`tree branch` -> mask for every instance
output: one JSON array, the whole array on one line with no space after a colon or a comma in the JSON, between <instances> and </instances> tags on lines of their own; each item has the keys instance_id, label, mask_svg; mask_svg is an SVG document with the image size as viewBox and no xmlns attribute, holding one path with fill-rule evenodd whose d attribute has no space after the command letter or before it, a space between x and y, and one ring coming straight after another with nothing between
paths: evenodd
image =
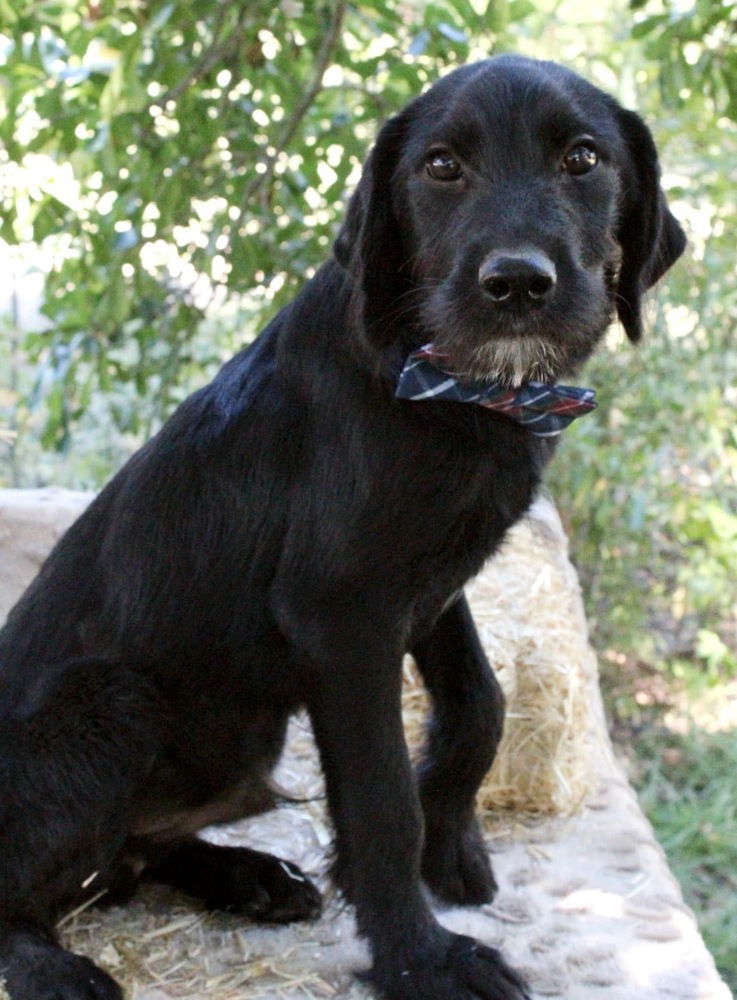
<instances>
[{"instance_id":1,"label":"tree branch","mask_svg":"<svg viewBox=\"0 0 737 1000\"><path fill-rule=\"evenodd\" d=\"M256 174L246 187L241 201L239 215L233 226L232 231L237 234L249 207L252 198L258 194L268 182L270 187L274 177L274 170L280 154L286 150L303 120L322 88L323 77L330 64L339 39L349 0L336 0L332 10L331 21L316 58L315 71L302 99L296 106L286 121L276 142L273 154L263 156L259 162L265 166L264 170Z\"/></svg>"},{"instance_id":2,"label":"tree branch","mask_svg":"<svg viewBox=\"0 0 737 1000\"><path fill-rule=\"evenodd\" d=\"M220 35L225 19L232 6L227 0L221 0L213 27L211 44L203 51L190 70L179 82L174 85L161 97L151 103L164 108L169 101L176 101L191 85L209 72L223 56L232 43L232 37L223 45Z\"/></svg>"}]
</instances>

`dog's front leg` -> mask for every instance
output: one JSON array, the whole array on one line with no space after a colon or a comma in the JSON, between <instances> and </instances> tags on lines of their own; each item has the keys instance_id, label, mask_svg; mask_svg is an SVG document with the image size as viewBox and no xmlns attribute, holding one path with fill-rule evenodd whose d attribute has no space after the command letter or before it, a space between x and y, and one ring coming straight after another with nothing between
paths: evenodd
<instances>
[{"instance_id":1,"label":"dog's front leg","mask_svg":"<svg viewBox=\"0 0 737 1000\"><path fill-rule=\"evenodd\" d=\"M371 977L387 1000L519 1000L526 996L523 985L497 951L443 929L434 918L420 885L422 814L415 787L401 723L401 655L387 655L357 641L355 653L334 658L313 669L307 701L323 765L331 811L335 823L337 855L335 878L349 900L355 905L359 930L370 942L374 963Z\"/></svg>"},{"instance_id":2,"label":"dog's front leg","mask_svg":"<svg viewBox=\"0 0 737 1000\"><path fill-rule=\"evenodd\" d=\"M423 760L419 769L420 798L425 820L425 843L422 862L422 877L438 896L450 902L469 904L488 902L497 890L474 810L475 795L494 758L502 731L504 706L503 695L482 648L465 596L461 596L443 612L430 634L415 644L412 651L433 703L433 713Z\"/></svg>"}]
</instances>

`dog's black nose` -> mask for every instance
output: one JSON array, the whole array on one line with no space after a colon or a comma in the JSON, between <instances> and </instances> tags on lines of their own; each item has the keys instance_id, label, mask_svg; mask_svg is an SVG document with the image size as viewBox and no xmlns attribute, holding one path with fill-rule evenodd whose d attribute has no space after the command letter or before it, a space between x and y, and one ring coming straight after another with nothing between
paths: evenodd
<instances>
[{"instance_id":1,"label":"dog's black nose","mask_svg":"<svg viewBox=\"0 0 737 1000\"><path fill-rule=\"evenodd\" d=\"M479 270L479 283L484 293L495 303L514 303L520 305L541 303L552 295L556 282L556 270L554 264L544 253L537 251L526 251L515 253L502 251L493 253L484 260Z\"/></svg>"}]
</instances>

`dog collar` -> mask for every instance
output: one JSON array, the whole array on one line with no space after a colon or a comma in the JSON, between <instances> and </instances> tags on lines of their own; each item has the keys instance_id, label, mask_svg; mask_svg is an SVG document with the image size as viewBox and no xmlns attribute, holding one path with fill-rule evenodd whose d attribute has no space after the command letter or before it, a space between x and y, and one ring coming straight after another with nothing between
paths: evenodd
<instances>
[{"instance_id":1,"label":"dog collar","mask_svg":"<svg viewBox=\"0 0 737 1000\"><path fill-rule=\"evenodd\" d=\"M530 382L516 389L510 389L497 382L466 379L443 368L442 363L445 356L435 350L431 343L409 354L400 373L395 395L399 398L411 400L428 400L432 399L474 403L500 413L525 427L537 437L555 437L575 419L596 409L595 390L584 388Z\"/></svg>"}]
</instances>

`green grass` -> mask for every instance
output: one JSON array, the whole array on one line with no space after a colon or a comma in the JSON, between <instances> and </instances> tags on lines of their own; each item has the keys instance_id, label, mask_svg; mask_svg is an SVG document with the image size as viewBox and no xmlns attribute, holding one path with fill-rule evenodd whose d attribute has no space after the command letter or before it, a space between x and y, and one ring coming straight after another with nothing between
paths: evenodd
<instances>
[{"instance_id":1,"label":"green grass","mask_svg":"<svg viewBox=\"0 0 737 1000\"><path fill-rule=\"evenodd\" d=\"M632 777L637 788L641 804L653 825L658 839L666 851L672 870L682 887L685 899L695 912L705 941L723 977L733 991L737 991L737 733L732 731L709 733L692 725L682 734L653 717L648 723L638 725L639 735L633 733Z\"/></svg>"}]
</instances>

